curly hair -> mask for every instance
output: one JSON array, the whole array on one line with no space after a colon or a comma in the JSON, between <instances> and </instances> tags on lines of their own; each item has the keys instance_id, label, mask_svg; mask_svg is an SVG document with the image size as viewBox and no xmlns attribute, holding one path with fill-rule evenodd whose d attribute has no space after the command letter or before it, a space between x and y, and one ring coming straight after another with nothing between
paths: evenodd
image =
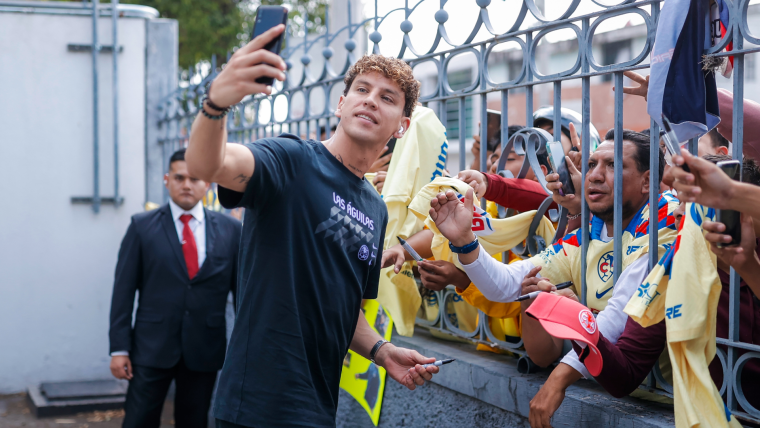
<instances>
[{"instance_id":1,"label":"curly hair","mask_svg":"<svg viewBox=\"0 0 760 428\"><path fill-rule=\"evenodd\" d=\"M373 54L371 55L365 55L350 67L344 78L345 89L342 95L346 96L355 78L360 75L373 72L377 72L396 83L405 95L404 114L405 117L411 117L413 111L417 103L420 91L420 82L414 78L412 69L404 60Z\"/></svg>"}]
</instances>

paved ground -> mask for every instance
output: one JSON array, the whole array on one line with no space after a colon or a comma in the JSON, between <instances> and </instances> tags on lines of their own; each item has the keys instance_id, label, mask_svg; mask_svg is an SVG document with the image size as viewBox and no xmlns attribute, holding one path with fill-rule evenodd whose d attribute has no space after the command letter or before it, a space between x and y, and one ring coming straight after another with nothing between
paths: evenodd
<instances>
[{"instance_id":1,"label":"paved ground","mask_svg":"<svg viewBox=\"0 0 760 428\"><path fill-rule=\"evenodd\" d=\"M22 394L0 395L0 428L15 428L19 427L34 428L120 428L123 420L123 410L105 411L99 411L66 416L38 419L31 414L27 401L26 395ZM173 405L172 401L166 401L163 411L161 428L174 427L173 412Z\"/></svg>"}]
</instances>

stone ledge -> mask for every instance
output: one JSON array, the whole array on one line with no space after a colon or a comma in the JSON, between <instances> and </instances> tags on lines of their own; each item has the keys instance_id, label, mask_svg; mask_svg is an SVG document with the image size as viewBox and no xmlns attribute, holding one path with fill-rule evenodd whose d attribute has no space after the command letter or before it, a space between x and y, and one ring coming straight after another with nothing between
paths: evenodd
<instances>
[{"instance_id":1,"label":"stone ledge","mask_svg":"<svg viewBox=\"0 0 760 428\"><path fill-rule=\"evenodd\" d=\"M516 359L486 352L476 351L472 345L443 341L432 337L428 331L418 328L412 338L395 335L392 342L400 346L415 349L422 354L438 359L457 358L456 362L442 368L441 372L432 379L434 383L527 419L530 399L536 394L549 375L548 370L532 374L522 374L517 371ZM552 419L552 426L557 427L622 427L641 428L674 426L672 407L629 397L616 399L607 394L600 385L588 380L581 380L567 390L565 400Z\"/></svg>"}]
</instances>

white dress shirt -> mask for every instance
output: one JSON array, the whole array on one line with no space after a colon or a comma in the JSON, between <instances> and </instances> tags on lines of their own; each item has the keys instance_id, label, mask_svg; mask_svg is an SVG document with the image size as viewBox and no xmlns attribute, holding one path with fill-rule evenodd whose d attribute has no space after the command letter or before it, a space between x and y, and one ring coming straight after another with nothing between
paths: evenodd
<instances>
[{"instance_id":1,"label":"white dress shirt","mask_svg":"<svg viewBox=\"0 0 760 428\"><path fill-rule=\"evenodd\" d=\"M513 302L522 292L521 282L534 266L528 259L510 264L503 264L487 254L481 246L477 260L469 265L462 264L463 269L470 279L487 299L497 302ZM626 268L621 274L613 289L613 293L605 309L599 312L596 318L599 331L614 345L624 330L628 315L622 311L632 296L650 272L648 261L648 257L641 257ZM560 362L568 364L587 378L591 377L584 364L579 360L576 352L571 349ZM611 241L613 237L608 236L606 224L600 232L600 239L605 242Z\"/></svg>"},{"instance_id":2,"label":"white dress shirt","mask_svg":"<svg viewBox=\"0 0 760 428\"><path fill-rule=\"evenodd\" d=\"M184 214L191 214L193 217L188 224L195 238L198 255L198 267L200 269L206 258L206 244L205 221L205 214L201 200L191 210L185 211L174 202L170 198L169 203L173 221L177 232L179 243L182 244L183 238L184 223L180 220L180 216ZM128 351L116 351L111 353L111 356L129 356Z\"/></svg>"}]
</instances>

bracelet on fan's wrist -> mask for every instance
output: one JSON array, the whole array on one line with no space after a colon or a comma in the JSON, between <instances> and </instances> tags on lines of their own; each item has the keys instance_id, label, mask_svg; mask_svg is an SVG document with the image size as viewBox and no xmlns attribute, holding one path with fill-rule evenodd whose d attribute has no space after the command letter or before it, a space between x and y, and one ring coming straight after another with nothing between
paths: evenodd
<instances>
[{"instance_id":1,"label":"bracelet on fan's wrist","mask_svg":"<svg viewBox=\"0 0 760 428\"><path fill-rule=\"evenodd\" d=\"M478 248L479 244L477 237L472 242L466 245L460 247L453 245L449 240L449 246L452 252L459 254L467 254L473 251Z\"/></svg>"}]
</instances>

